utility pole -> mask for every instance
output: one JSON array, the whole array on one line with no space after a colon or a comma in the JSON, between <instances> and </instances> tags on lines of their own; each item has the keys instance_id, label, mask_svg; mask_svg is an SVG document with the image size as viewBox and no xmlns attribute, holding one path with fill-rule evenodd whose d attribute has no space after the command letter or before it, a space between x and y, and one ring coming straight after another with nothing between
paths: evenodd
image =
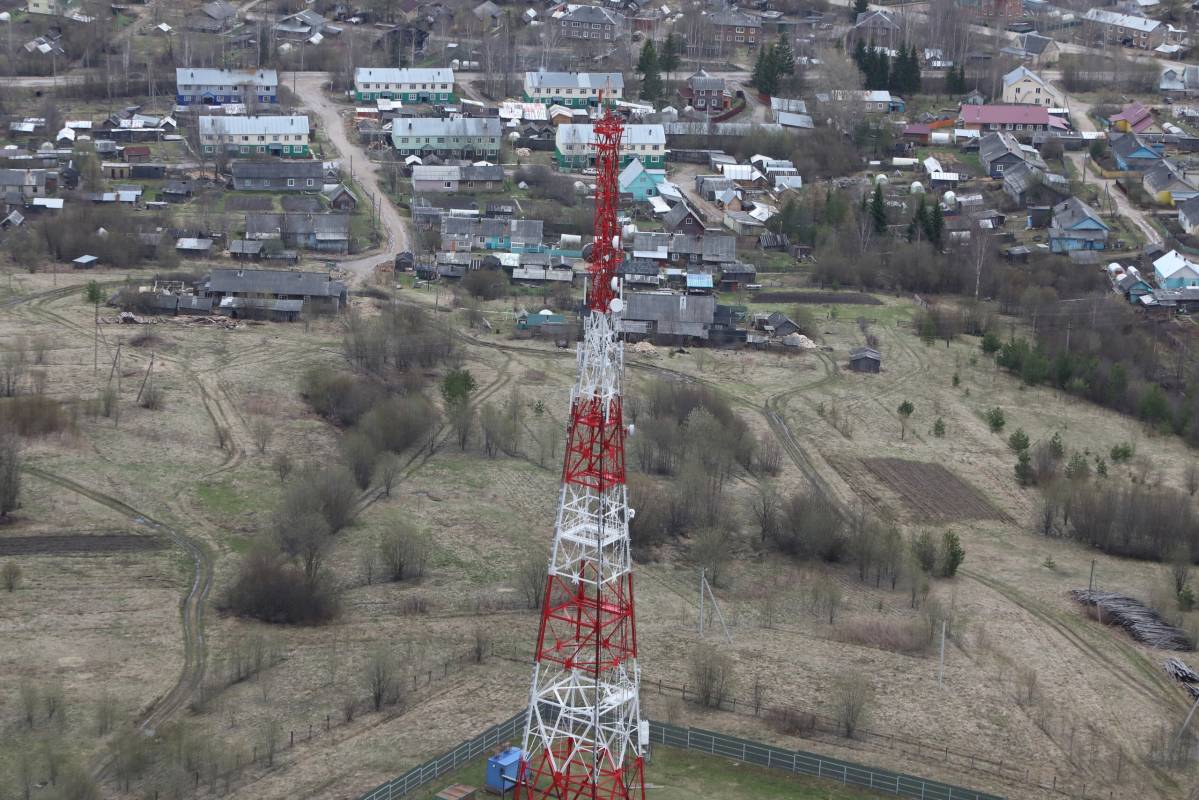
<instances>
[{"instance_id":1,"label":"utility pole","mask_svg":"<svg viewBox=\"0 0 1199 800\"><path fill-rule=\"evenodd\" d=\"M1088 585L1088 590L1089 592L1093 590L1093 583L1095 567L1096 560L1092 559L1091 563L1090 574Z\"/></svg>"}]
</instances>

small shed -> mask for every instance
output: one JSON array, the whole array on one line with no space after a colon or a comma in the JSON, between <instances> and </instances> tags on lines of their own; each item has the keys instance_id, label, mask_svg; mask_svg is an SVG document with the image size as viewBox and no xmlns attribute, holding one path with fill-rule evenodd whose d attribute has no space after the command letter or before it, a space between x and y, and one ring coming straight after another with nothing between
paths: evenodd
<instances>
[{"instance_id":1,"label":"small shed","mask_svg":"<svg viewBox=\"0 0 1199 800\"><path fill-rule=\"evenodd\" d=\"M93 255L82 255L72 261L73 269L91 269L97 266L98 258Z\"/></svg>"},{"instance_id":2,"label":"small shed","mask_svg":"<svg viewBox=\"0 0 1199 800\"><path fill-rule=\"evenodd\" d=\"M849 365L851 370L856 372L877 373L881 372L881 354L876 349L869 347L857 347L850 350Z\"/></svg>"}]
</instances>

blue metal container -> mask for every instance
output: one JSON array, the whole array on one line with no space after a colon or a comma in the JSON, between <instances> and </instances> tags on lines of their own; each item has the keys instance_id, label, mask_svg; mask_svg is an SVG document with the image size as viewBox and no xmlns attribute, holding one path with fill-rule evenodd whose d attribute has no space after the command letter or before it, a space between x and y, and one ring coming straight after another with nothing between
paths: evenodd
<instances>
[{"instance_id":1,"label":"blue metal container","mask_svg":"<svg viewBox=\"0 0 1199 800\"><path fill-rule=\"evenodd\" d=\"M515 786L518 776L521 752L519 747L511 747L487 759L486 790L492 793L503 794Z\"/></svg>"}]
</instances>

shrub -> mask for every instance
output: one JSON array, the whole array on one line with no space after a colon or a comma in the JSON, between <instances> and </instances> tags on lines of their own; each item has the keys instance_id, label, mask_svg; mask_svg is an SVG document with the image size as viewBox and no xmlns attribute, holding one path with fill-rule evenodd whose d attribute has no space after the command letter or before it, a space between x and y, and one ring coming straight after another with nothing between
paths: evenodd
<instances>
[{"instance_id":1,"label":"shrub","mask_svg":"<svg viewBox=\"0 0 1199 800\"><path fill-rule=\"evenodd\" d=\"M380 554L392 580L397 581L423 576L432 548L431 538L409 526L401 524L384 534L380 540Z\"/></svg>"},{"instance_id":2,"label":"shrub","mask_svg":"<svg viewBox=\"0 0 1199 800\"><path fill-rule=\"evenodd\" d=\"M1004 412L999 407L994 407L986 412L985 416L989 427L992 433L999 433L1004 427L1006 422Z\"/></svg>"},{"instance_id":3,"label":"shrub","mask_svg":"<svg viewBox=\"0 0 1199 800\"><path fill-rule=\"evenodd\" d=\"M401 397L391 397L377 404L362 417L358 427L378 449L400 453L426 441L439 422L439 414L429 399L420 393Z\"/></svg>"},{"instance_id":4,"label":"shrub","mask_svg":"<svg viewBox=\"0 0 1199 800\"><path fill-rule=\"evenodd\" d=\"M41 394L34 394L0 399L0 418L17 434L27 437L43 436L70 429L70 416L60 402Z\"/></svg>"},{"instance_id":5,"label":"shrub","mask_svg":"<svg viewBox=\"0 0 1199 800\"><path fill-rule=\"evenodd\" d=\"M150 410L158 410L162 408L164 395L162 389L155 385L150 384L143 389L139 403L140 407Z\"/></svg>"},{"instance_id":6,"label":"shrub","mask_svg":"<svg viewBox=\"0 0 1199 800\"><path fill-rule=\"evenodd\" d=\"M468 272L462 280L462 288L474 298L485 300L494 300L504 295L508 282L504 272L479 269Z\"/></svg>"},{"instance_id":7,"label":"shrub","mask_svg":"<svg viewBox=\"0 0 1199 800\"><path fill-rule=\"evenodd\" d=\"M370 381L348 373L334 371L326 367L314 367L305 372L301 379L300 394L317 413L338 425L353 425L384 396L383 390Z\"/></svg>"},{"instance_id":8,"label":"shrub","mask_svg":"<svg viewBox=\"0 0 1199 800\"><path fill-rule=\"evenodd\" d=\"M913 557L922 572L932 574L936 567L937 561L937 548L931 532L923 531L911 539L909 546Z\"/></svg>"},{"instance_id":9,"label":"shrub","mask_svg":"<svg viewBox=\"0 0 1199 800\"><path fill-rule=\"evenodd\" d=\"M917 619L876 616L869 617L851 617L843 620L835 630L834 636L839 641L894 652L908 654L917 654L925 651L930 643L924 626Z\"/></svg>"},{"instance_id":10,"label":"shrub","mask_svg":"<svg viewBox=\"0 0 1199 800\"><path fill-rule=\"evenodd\" d=\"M829 562L839 561L844 556L847 544L843 520L837 509L824 495L812 490L804 490L795 493L782 504L778 525L773 537L773 543L785 554L800 557L816 557Z\"/></svg>"},{"instance_id":11,"label":"shrub","mask_svg":"<svg viewBox=\"0 0 1199 800\"><path fill-rule=\"evenodd\" d=\"M837 679L835 690L836 715L842 736L853 739L867 722L874 696L873 687L868 679L862 673L850 672L842 675Z\"/></svg>"},{"instance_id":12,"label":"shrub","mask_svg":"<svg viewBox=\"0 0 1199 800\"><path fill-rule=\"evenodd\" d=\"M719 709L726 698L730 696L735 686L734 664L731 658L726 654L718 651L711 646L700 643L692 652L690 667L690 679L696 693L697 700L702 706Z\"/></svg>"},{"instance_id":13,"label":"shrub","mask_svg":"<svg viewBox=\"0 0 1199 800\"><path fill-rule=\"evenodd\" d=\"M1010 449L1018 453L1027 450L1030 444L1029 437L1022 429L1018 429L1009 436L1008 443Z\"/></svg>"},{"instance_id":14,"label":"shrub","mask_svg":"<svg viewBox=\"0 0 1199 800\"><path fill-rule=\"evenodd\" d=\"M365 490L370 487L373 477L379 454L376 448L376 441L361 431L356 430L344 435L341 446L344 461L357 486L361 490Z\"/></svg>"},{"instance_id":15,"label":"shrub","mask_svg":"<svg viewBox=\"0 0 1199 800\"><path fill-rule=\"evenodd\" d=\"M768 724L776 731L783 734L803 737L809 736L817 730L817 719L814 714L790 708L781 707L769 708L766 715Z\"/></svg>"},{"instance_id":16,"label":"shrub","mask_svg":"<svg viewBox=\"0 0 1199 800\"><path fill-rule=\"evenodd\" d=\"M1129 462L1136 451L1133 445L1125 442L1112 447L1110 454L1112 462L1117 464Z\"/></svg>"},{"instance_id":17,"label":"shrub","mask_svg":"<svg viewBox=\"0 0 1199 800\"><path fill-rule=\"evenodd\" d=\"M244 557L236 577L227 594L226 606L235 613L278 624L317 624L332 618L337 613L337 601L335 593L328 580L322 577L312 580L307 579L302 569L287 562L282 555L263 549L255 549Z\"/></svg>"},{"instance_id":18,"label":"shrub","mask_svg":"<svg viewBox=\"0 0 1199 800\"><path fill-rule=\"evenodd\" d=\"M945 424L942 418L938 417L934 423L932 430L933 435L938 438L944 437L946 430Z\"/></svg>"}]
</instances>

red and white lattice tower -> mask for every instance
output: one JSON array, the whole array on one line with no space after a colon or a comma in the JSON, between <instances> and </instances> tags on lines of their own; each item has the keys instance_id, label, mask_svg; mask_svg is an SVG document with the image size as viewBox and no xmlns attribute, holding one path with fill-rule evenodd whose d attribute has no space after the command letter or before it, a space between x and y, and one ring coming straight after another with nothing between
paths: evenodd
<instances>
[{"instance_id":1,"label":"red and white lattice tower","mask_svg":"<svg viewBox=\"0 0 1199 800\"><path fill-rule=\"evenodd\" d=\"M623 304L615 271L622 259L617 213L622 123L609 109L594 127L597 172L594 232L583 339L577 352L577 381L572 392L569 430L556 525L542 609L517 790L517 798L567 800L644 799L642 741L631 560L629 539L622 410L623 344L616 327Z\"/></svg>"}]
</instances>

